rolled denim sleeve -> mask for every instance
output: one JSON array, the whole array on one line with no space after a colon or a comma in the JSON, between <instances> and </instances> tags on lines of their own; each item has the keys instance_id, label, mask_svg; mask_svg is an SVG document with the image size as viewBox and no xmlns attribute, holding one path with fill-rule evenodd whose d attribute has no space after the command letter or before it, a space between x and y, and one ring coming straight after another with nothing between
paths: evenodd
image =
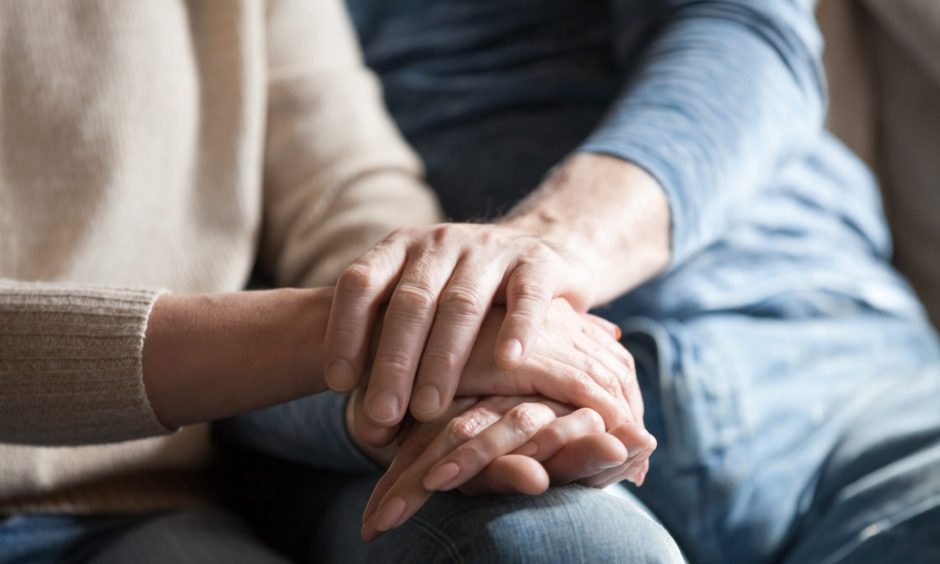
<instances>
[{"instance_id":1,"label":"rolled denim sleeve","mask_svg":"<svg viewBox=\"0 0 940 564\"><path fill-rule=\"evenodd\" d=\"M655 177L667 194L671 210L673 262L674 266L720 237L733 215L740 212L754 193L765 186L786 159L800 152L821 131L827 102L820 60L822 42L814 19L813 0L653 0L646 2L612 1L613 19L625 39L617 48L626 83L605 120L581 146L580 151L606 154L632 161Z\"/></svg>"},{"instance_id":2,"label":"rolled denim sleeve","mask_svg":"<svg viewBox=\"0 0 940 564\"><path fill-rule=\"evenodd\" d=\"M229 443L245 447L271 456L321 469L347 473L370 473L380 470L378 466L364 455L352 441L346 429L344 412L347 397L330 392L319 394L225 420L215 423L215 436Z\"/></svg>"}]
</instances>

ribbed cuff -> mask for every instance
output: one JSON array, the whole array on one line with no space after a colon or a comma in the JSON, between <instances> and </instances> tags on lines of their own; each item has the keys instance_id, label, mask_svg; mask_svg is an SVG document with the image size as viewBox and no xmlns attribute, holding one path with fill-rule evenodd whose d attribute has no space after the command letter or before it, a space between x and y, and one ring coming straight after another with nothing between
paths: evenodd
<instances>
[{"instance_id":1,"label":"ribbed cuff","mask_svg":"<svg viewBox=\"0 0 940 564\"><path fill-rule=\"evenodd\" d=\"M40 445L78 445L129 440L168 433L167 429L158 421L149 403L143 383L141 357L148 318L154 302L162 291L155 290L75 287L0 280L0 438L0 442Z\"/></svg>"}]
</instances>

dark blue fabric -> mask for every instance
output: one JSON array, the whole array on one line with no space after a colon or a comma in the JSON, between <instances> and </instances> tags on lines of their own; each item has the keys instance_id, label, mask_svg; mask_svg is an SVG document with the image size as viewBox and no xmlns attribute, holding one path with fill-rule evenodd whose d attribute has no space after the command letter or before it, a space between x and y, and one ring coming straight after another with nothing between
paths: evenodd
<instances>
[{"instance_id":1,"label":"dark blue fabric","mask_svg":"<svg viewBox=\"0 0 940 564\"><path fill-rule=\"evenodd\" d=\"M491 218L506 211L566 155L574 151L605 153L634 161L658 178L669 198L673 222L673 265L668 273L611 306L608 316L642 315L678 317L697 311L770 307L779 315L817 313L820 295L915 318L923 314L905 284L885 263L891 249L876 185L862 163L823 131L825 90L819 65L820 38L814 22L812 2L801 0L656 1L476 0L348 0L368 62L382 78L387 102L402 131L426 162L428 177L449 216L456 220Z\"/></svg>"}]
</instances>

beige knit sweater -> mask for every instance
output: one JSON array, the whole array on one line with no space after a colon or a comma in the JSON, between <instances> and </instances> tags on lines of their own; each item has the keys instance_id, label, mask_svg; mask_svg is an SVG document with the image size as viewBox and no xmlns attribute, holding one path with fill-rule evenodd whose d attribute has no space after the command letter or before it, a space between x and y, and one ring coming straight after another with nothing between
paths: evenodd
<instances>
[{"instance_id":1,"label":"beige knit sweater","mask_svg":"<svg viewBox=\"0 0 940 564\"><path fill-rule=\"evenodd\" d=\"M172 506L200 497L185 478L207 458L207 430L201 425L168 435L151 411L142 382L140 356L149 310L160 288L180 292L222 292L242 289L256 260L278 285L307 286L328 284L343 266L397 225L433 221L438 209L419 179L419 165L383 112L375 78L363 69L340 0L227 0L223 2L168 0L0 0L0 444L0 511L127 511Z\"/></svg>"}]
</instances>

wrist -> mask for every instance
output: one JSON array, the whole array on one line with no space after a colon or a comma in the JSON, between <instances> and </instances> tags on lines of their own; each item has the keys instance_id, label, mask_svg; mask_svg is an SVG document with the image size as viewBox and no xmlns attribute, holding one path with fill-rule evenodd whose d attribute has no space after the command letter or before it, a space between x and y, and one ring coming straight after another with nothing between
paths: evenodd
<instances>
[{"instance_id":1,"label":"wrist","mask_svg":"<svg viewBox=\"0 0 940 564\"><path fill-rule=\"evenodd\" d=\"M150 403L157 417L169 428L226 417L303 397L326 389L321 370L324 334L332 296L332 289L256 291L221 294L164 295L156 301L148 323L142 356L143 379Z\"/></svg>"},{"instance_id":2,"label":"wrist","mask_svg":"<svg viewBox=\"0 0 940 564\"><path fill-rule=\"evenodd\" d=\"M578 152L556 167L536 190L510 213L503 223L508 226L539 237L586 270L591 279L599 284L595 293L596 301L593 305L613 298L629 290L663 270L670 260L670 225L669 208L665 193L654 178L634 163L610 156Z\"/></svg>"}]
</instances>

